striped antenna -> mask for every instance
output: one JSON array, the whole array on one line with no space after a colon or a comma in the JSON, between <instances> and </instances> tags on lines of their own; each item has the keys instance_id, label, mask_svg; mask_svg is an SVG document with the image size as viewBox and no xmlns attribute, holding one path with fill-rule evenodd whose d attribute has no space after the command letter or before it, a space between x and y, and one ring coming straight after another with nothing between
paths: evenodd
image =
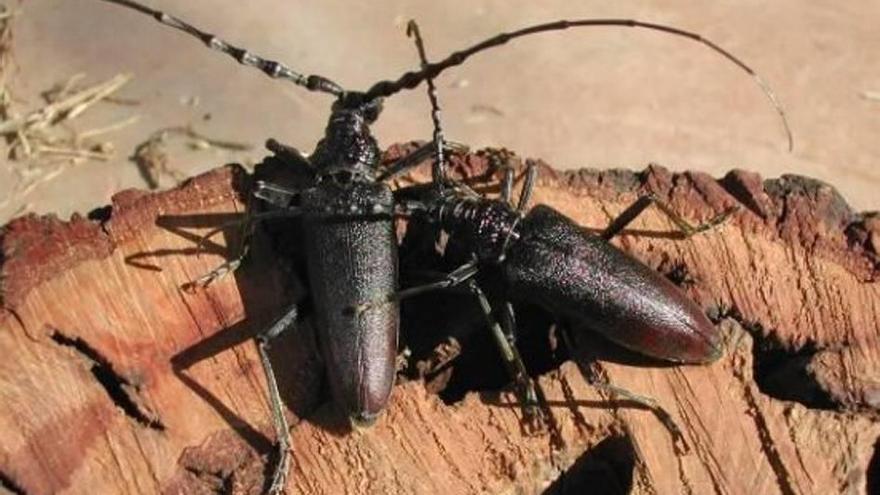
<instances>
[{"instance_id":1,"label":"striped antenna","mask_svg":"<svg viewBox=\"0 0 880 495\"><path fill-rule=\"evenodd\" d=\"M328 93L340 98L346 92L337 84L324 76L300 74L281 62L269 60L251 53L243 48L237 47L178 18L161 11L156 10L132 0L101 0L106 2L122 6L150 16L160 23L186 33L201 40L208 47L228 55L243 65L256 68L272 78L286 80L305 88L310 91Z\"/></svg>"},{"instance_id":2,"label":"striped antenna","mask_svg":"<svg viewBox=\"0 0 880 495\"><path fill-rule=\"evenodd\" d=\"M433 79L448 68L460 65L471 56L491 48L505 44L514 39L538 33L563 30L578 27L605 26L616 26L648 29L687 38L700 43L723 56L750 75L767 97L781 119L788 142L788 148L791 152L794 146L793 135L783 108L775 94L769 86L752 68L723 48L698 34L666 25L627 19L582 19L578 20L565 20L529 26L518 30L493 36L470 47L453 53L441 61L427 64L418 71L407 72L394 81L388 80L378 82L366 92L366 100L390 96L402 90L414 88L424 81Z\"/></svg>"}]
</instances>

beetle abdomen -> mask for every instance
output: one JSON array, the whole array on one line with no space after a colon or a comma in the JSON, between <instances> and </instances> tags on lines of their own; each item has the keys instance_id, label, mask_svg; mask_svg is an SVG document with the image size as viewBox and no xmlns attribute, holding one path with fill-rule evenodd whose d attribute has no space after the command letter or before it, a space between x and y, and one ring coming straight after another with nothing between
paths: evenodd
<instances>
[{"instance_id":1,"label":"beetle abdomen","mask_svg":"<svg viewBox=\"0 0 880 495\"><path fill-rule=\"evenodd\" d=\"M651 357L678 362L700 363L716 360L721 354L719 333L699 307L663 276L622 252L599 237L592 235L563 215L546 206L536 206L522 221L518 230L520 238L511 244L503 268L511 297L539 303L554 314L567 317L582 323L625 347Z\"/></svg>"},{"instance_id":2,"label":"beetle abdomen","mask_svg":"<svg viewBox=\"0 0 880 495\"><path fill-rule=\"evenodd\" d=\"M394 380L400 305L395 301L375 306L365 311L355 310L359 305L386 300L397 291L398 270L397 259L397 240L391 215L392 193L383 184L352 184L344 196L333 192L327 193L333 198L344 197L346 203L365 209L361 214L344 207L337 213L307 215L304 222L310 286L315 312L317 336L326 365L328 379L335 403L357 424L369 424L386 406ZM312 204L330 204L329 198L323 198L320 188L312 194ZM374 204L382 206L387 213L372 214Z\"/></svg>"}]
</instances>

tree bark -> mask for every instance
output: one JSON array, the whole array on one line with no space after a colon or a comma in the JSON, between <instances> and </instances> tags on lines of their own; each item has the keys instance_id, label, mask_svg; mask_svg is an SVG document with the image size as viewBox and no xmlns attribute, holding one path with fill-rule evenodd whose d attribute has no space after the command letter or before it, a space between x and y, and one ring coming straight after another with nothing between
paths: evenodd
<instances>
[{"instance_id":1,"label":"tree bark","mask_svg":"<svg viewBox=\"0 0 880 495\"><path fill-rule=\"evenodd\" d=\"M512 393L500 390L504 371L496 352L460 328L482 335L479 313L458 310L458 296L426 296L404 308L402 343L414 350L408 379L402 376L386 412L372 429L350 431L327 402L312 328L306 324L280 337L271 351L292 426L293 458L288 493L581 493L581 488L608 493L777 494L877 493L880 488L880 423L880 285L880 216L854 213L831 186L794 175L766 181L751 172L733 171L719 181L700 173L675 174L655 165L641 172L585 170L559 173L543 163L532 204L549 204L589 229L600 229L641 194L653 192L694 223L734 205L742 207L727 224L684 240L665 217L652 208L613 243L674 280L713 317L726 336L727 350L721 360L706 366L667 366L623 351L582 329L574 328L575 358L558 365L562 352L546 335L559 336L547 314L525 307L521 324L531 329L522 346L552 409L552 423L536 430L525 425ZM237 243L234 225L198 249L198 236L240 214L251 177L238 166L225 166L192 179L174 190L153 194L127 190L114 196L112 207L64 222L52 216L19 218L6 226L2 235L0 359L0 493L258 493L264 488L274 437L261 367L251 338L291 304L307 298L295 252L296 229L282 223L259 229L245 267L204 289L182 290L181 285L215 268ZM656 400L683 432L679 442L654 412L590 386L585 373ZM489 185L498 183L483 154L453 157L455 173ZM462 355L449 366L418 380L430 363L459 350ZM286 172L266 162L257 172L276 179ZM385 154L388 161L412 148L398 145ZM427 181L424 168L400 181Z\"/></svg>"}]
</instances>

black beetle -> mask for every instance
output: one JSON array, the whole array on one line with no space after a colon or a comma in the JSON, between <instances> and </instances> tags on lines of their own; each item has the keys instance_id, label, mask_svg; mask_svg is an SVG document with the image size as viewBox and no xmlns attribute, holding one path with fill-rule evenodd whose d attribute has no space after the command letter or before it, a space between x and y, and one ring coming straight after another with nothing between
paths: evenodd
<instances>
[{"instance_id":1,"label":"black beetle","mask_svg":"<svg viewBox=\"0 0 880 495\"><path fill-rule=\"evenodd\" d=\"M721 223L739 209L731 207L707 222L696 226L691 225L653 195L643 196L625 210L599 235L591 234L561 213L546 205L538 205L525 213L537 176L535 163L528 163L518 205L512 205L513 170L507 167L499 200L480 196L465 185L449 180L445 172L443 135L439 118L440 110L433 81L429 76L427 85L432 108L435 153L432 183L396 190L397 201L447 234L471 253L471 259L432 285L431 289L449 288L465 283L478 299L506 365L516 384L527 416L539 413L538 395L516 350L513 306L506 302L502 308L504 326L494 321L488 299L474 279L481 265L496 265L505 295L512 300L539 305L557 317L578 323L637 353L669 362L700 364L717 360L722 354L720 334L702 310L669 280L608 242L649 206L655 204L688 236L704 231ZM423 68L430 68L417 27L412 21L408 29L415 37ZM398 297L425 292L425 287L404 290ZM609 387L641 402L647 402L623 390ZM359 307L361 311L372 309L373 303Z\"/></svg>"},{"instance_id":2,"label":"black beetle","mask_svg":"<svg viewBox=\"0 0 880 495\"><path fill-rule=\"evenodd\" d=\"M666 278L607 242L656 198L650 196L638 201L620 216L628 221L615 220L601 235L592 234L548 205L538 205L523 214L534 180L535 164L530 164L518 209L509 204L509 196L491 199L463 192L461 187L453 184L441 189L424 188L409 202L409 207L425 217L461 244L469 247L474 256L473 260L455 270L443 286L450 286L467 281L477 273L479 264L497 264L511 299L531 302L544 307L554 314L581 322L627 348L655 358L681 363L706 363L720 356L719 339L714 327L700 309ZM696 227L685 226L685 235L702 231L720 223L736 210L732 208ZM413 196L413 190L403 190L398 194L402 202ZM677 216L674 221L681 226L688 225Z\"/></svg>"},{"instance_id":3,"label":"black beetle","mask_svg":"<svg viewBox=\"0 0 880 495\"><path fill-rule=\"evenodd\" d=\"M318 337L335 403L357 424L370 424L387 404L394 377L399 312L398 301L407 294L432 289L434 285L397 292L397 245L392 221L399 210L389 187L382 182L418 163L432 149L427 145L380 175L377 170L379 152L368 127L379 117L382 99L430 80L446 69L461 64L472 55L526 35L581 26L619 26L643 28L681 36L700 42L729 59L754 76L778 111L782 112L772 93L755 73L732 55L699 35L664 25L625 19L592 19L554 22L531 26L509 33L502 33L453 54L437 63L424 63L421 70L406 73L395 80L380 81L365 92L347 91L326 77L313 75L305 76L280 63L268 60L228 43L177 18L130 0L103 0L147 14L163 24L195 36L211 48L231 56L241 64L256 67L271 77L288 80L310 91L327 93L336 97L324 137L308 159L294 149L270 140L267 147L291 166L307 169L313 178L307 187L295 190L268 183L258 183L252 195L277 208L264 214L248 214L244 224L247 233L253 221L274 217L299 216L303 221L310 289L317 319ZM267 378L279 448L279 461L269 491L275 494L283 489L289 457L289 432L267 350L270 340L293 325L299 312L295 306L257 337L258 347ZM206 284L239 265L248 248L244 243L239 257L189 285ZM379 299L387 303L368 313L350 310ZM438 165L434 181L443 176ZM437 218L446 222L460 216ZM500 218L497 227L506 228ZM535 279L536 283L551 283Z\"/></svg>"},{"instance_id":4,"label":"black beetle","mask_svg":"<svg viewBox=\"0 0 880 495\"><path fill-rule=\"evenodd\" d=\"M448 181L441 188L432 184L413 186L396 191L397 201L407 206L417 220L425 220L450 236L449 242L465 248L471 253L471 259L429 287L442 290L464 284L477 298L509 373L514 381L526 417L541 416L539 396L515 347L516 333L513 305L502 304L500 323L494 319L491 304L475 279L482 267L492 266L506 298L512 301L541 306L557 318L582 325L631 350L646 356L670 362L697 364L712 362L720 357L722 351L720 334L701 309L667 278L607 242L648 206L655 202L688 236L703 231L721 223L738 209L734 206L699 226L691 226L653 196L645 196L628 208L599 235L593 234L549 206L537 205L524 214L536 176L536 166L530 162L517 207L509 201L513 173L505 174L501 199L491 199L476 194L466 186ZM653 409L676 435L677 427L671 425L653 402L612 386L604 387ZM423 293L426 287L401 290L398 297ZM374 304L360 306L361 311L373 310Z\"/></svg>"}]
</instances>

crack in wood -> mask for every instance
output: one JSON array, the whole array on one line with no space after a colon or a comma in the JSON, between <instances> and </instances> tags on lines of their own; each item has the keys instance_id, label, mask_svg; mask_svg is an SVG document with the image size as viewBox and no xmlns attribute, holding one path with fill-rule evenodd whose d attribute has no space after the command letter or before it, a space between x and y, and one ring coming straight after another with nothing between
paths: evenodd
<instances>
[{"instance_id":1,"label":"crack in wood","mask_svg":"<svg viewBox=\"0 0 880 495\"><path fill-rule=\"evenodd\" d=\"M542 495L571 495L583 493L588 493L600 495L617 495L630 493L633 486L636 462L635 451L632 440L627 434L617 433L607 437L580 455L571 466L559 475L547 488Z\"/></svg>"},{"instance_id":2,"label":"crack in wood","mask_svg":"<svg viewBox=\"0 0 880 495\"><path fill-rule=\"evenodd\" d=\"M734 366L733 374L742 384L743 397L746 403L748 416L752 418L762 451L777 481L777 485L783 495L796 495L801 492L792 485L792 477L785 465L774 441L768 424L755 393L756 385L752 383L742 365Z\"/></svg>"},{"instance_id":3,"label":"crack in wood","mask_svg":"<svg viewBox=\"0 0 880 495\"><path fill-rule=\"evenodd\" d=\"M765 340L755 343L753 351L754 379L762 393L777 400L797 402L811 409L838 411L843 410L843 406L834 402L829 392L823 389L810 370L810 365L814 357L821 351L812 345L807 345L796 351L788 351Z\"/></svg>"},{"instance_id":4,"label":"crack in wood","mask_svg":"<svg viewBox=\"0 0 880 495\"><path fill-rule=\"evenodd\" d=\"M57 344L64 347L71 348L84 357L90 364L90 371L112 402L128 416L144 427L160 432L165 431L166 427L156 415L143 410L132 395L137 387L132 385L130 381L116 372L107 358L81 338L68 336L56 329L50 334L50 339Z\"/></svg>"},{"instance_id":5,"label":"crack in wood","mask_svg":"<svg viewBox=\"0 0 880 495\"><path fill-rule=\"evenodd\" d=\"M737 306L747 318L733 318L752 330L750 342L779 344L784 352L752 348L705 367L683 367L684 387L672 378L677 374L605 349L611 344L590 340L586 353L600 357L616 383L656 389L658 398L673 397L699 457L672 458L666 435L647 414L626 414L615 419L600 402L558 411L569 450L548 455L565 461L553 466L556 472L614 431L629 428L639 449L633 490L642 493L776 493L803 488L834 492L849 486L878 492L880 457L876 426L868 415L830 414L788 402L760 388L767 367L774 373L791 365L798 380L817 380L844 409L852 404L875 408L870 380L876 368L877 291L864 283L876 269L880 230L867 216L850 216L822 185L804 193L783 188L767 190L761 177L735 173L743 191L724 193L708 176L694 174L686 181L658 166L637 174L593 171L543 174L535 196L587 226L603 224L601 208L615 212L642 190L656 190L697 219L732 201L752 202L726 226L724 239L711 234L687 243L652 234L666 230L663 220L646 216L647 239L636 234L625 238L624 248L675 278L678 259L696 282L687 291L701 306ZM255 365L246 363L244 349L232 359L208 360L196 376L222 385L242 408L232 422L175 377L167 362L200 331L210 336L218 331L216 309L196 299L173 300L174 283L205 264L183 255L161 264L164 274L134 269L122 260L135 252L181 244L157 218L170 214L227 214L233 207L235 169L228 168L202 175L181 188L156 194L124 193L116 195L109 221L97 212L89 222L63 222L37 217L15 222L2 242L2 302L32 329L73 328L120 368L132 355L152 379L149 398L163 405L162 418L170 427L162 435L131 428L129 420L94 423L103 434L84 455L76 441L57 447L55 423L27 409L44 404L23 387L22 399L6 406L3 417L21 417L29 426L30 450L5 451L18 483L34 490L58 468L35 463L31 450L65 457L78 484L104 492L130 491L155 476L132 463L132 476L104 476L96 466L146 457L157 473L175 473L183 479L196 480L181 456L185 445L203 445L215 433L228 432L203 452L206 459L195 471L213 473L222 447L234 440L254 453L227 452L236 487L246 479L264 482L269 429L259 435L266 449L253 449L234 428L239 424L263 424L265 396L253 385ZM344 436L324 425L330 413L323 409L294 428L297 468L291 491L353 492L359 482L391 492L507 491L508 485L522 483L522 473L546 469L547 442L518 432L515 408L471 396L448 409L416 384L403 384L395 392L385 420L364 436ZM293 281L276 266L300 268L286 252L270 249L236 279L237 289L216 291L227 314L244 304L242 336L260 329L256 319L282 306L284 282L267 283L265 275ZM40 330L38 345L28 340L11 315L0 314L8 323L0 339L11 370L1 378L12 384L23 381L18 371L30 367L47 383L94 385L77 359L61 375L44 360L46 335ZM288 382L287 405L298 417L322 400L317 367L297 357L283 374ZM79 306L84 296L100 302L136 288L139 303L156 309L131 322L115 303L100 307L121 323L106 347L91 322L96 309ZM439 340L464 329L466 315L433 313L401 316L411 333ZM58 409L76 420L96 409L123 419L99 396L52 394ZM478 348L470 369L471 387L486 389L474 380L506 379L492 347ZM554 382L557 373L542 377L556 401L590 393L572 365L559 371L563 384ZM297 232L274 227L257 239L296 238ZM315 347L304 339L282 350L292 356ZM480 455L490 444L504 465L494 467ZM16 446L18 432L9 430L0 445ZM795 282L811 290L809 300L800 301ZM436 430L444 445L425 440L427 430ZM461 471L424 469L455 462ZM215 489L229 488L229 483L207 475ZM108 269L123 276L109 281L100 275ZM135 401L138 397L121 380L117 384ZM243 455L254 455L246 466L233 461ZM451 365L463 373L468 367L460 359ZM730 372L737 364L747 383ZM466 353L474 344L459 339ZM131 441L132 429L145 448ZM777 218L784 206L785 224ZM345 469L343 476L326 476Z\"/></svg>"},{"instance_id":6,"label":"crack in wood","mask_svg":"<svg viewBox=\"0 0 880 495\"><path fill-rule=\"evenodd\" d=\"M736 308L729 308L719 313L716 322L727 318L736 322L752 339L753 379L761 393L775 400L796 402L810 409L843 412L846 406L835 401L830 393L822 387L810 370L810 365L814 357L823 350L814 343L808 341L796 348L790 348L774 336L774 332L763 328L760 324L745 320Z\"/></svg>"},{"instance_id":7,"label":"crack in wood","mask_svg":"<svg viewBox=\"0 0 880 495\"><path fill-rule=\"evenodd\" d=\"M870 494L880 493L880 438L879 436L874 445L874 449L866 468L866 489L865 493Z\"/></svg>"},{"instance_id":8,"label":"crack in wood","mask_svg":"<svg viewBox=\"0 0 880 495\"><path fill-rule=\"evenodd\" d=\"M719 460L711 448L707 445L705 440L711 437L704 420L695 410L694 405L690 397L694 397L693 391L687 379L680 371L675 371L674 376L676 402L679 406L678 415L684 425L686 431L689 431L693 446L692 451L699 459L707 474L715 494L720 495L730 493L728 488L729 482L725 477L725 473ZM695 491L685 469L685 456L677 455L678 476L686 493L699 494L699 491Z\"/></svg>"},{"instance_id":9,"label":"crack in wood","mask_svg":"<svg viewBox=\"0 0 880 495\"><path fill-rule=\"evenodd\" d=\"M762 450L770 465L776 477L781 492L785 495L796 495L801 492L795 489L792 485L791 476L782 459L775 444L768 426L766 419L761 411L759 406L750 386L743 380L745 391L745 397L749 410L749 415L754 419Z\"/></svg>"},{"instance_id":10,"label":"crack in wood","mask_svg":"<svg viewBox=\"0 0 880 495\"><path fill-rule=\"evenodd\" d=\"M684 495L694 495L694 490L692 486L689 478L685 469L684 460L682 456L678 456L676 459L677 476L681 484Z\"/></svg>"},{"instance_id":11,"label":"crack in wood","mask_svg":"<svg viewBox=\"0 0 880 495\"><path fill-rule=\"evenodd\" d=\"M15 495L27 495L27 492L17 483L13 480L11 476L2 470L0 470L0 488L8 491Z\"/></svg>"}]
</instances>

